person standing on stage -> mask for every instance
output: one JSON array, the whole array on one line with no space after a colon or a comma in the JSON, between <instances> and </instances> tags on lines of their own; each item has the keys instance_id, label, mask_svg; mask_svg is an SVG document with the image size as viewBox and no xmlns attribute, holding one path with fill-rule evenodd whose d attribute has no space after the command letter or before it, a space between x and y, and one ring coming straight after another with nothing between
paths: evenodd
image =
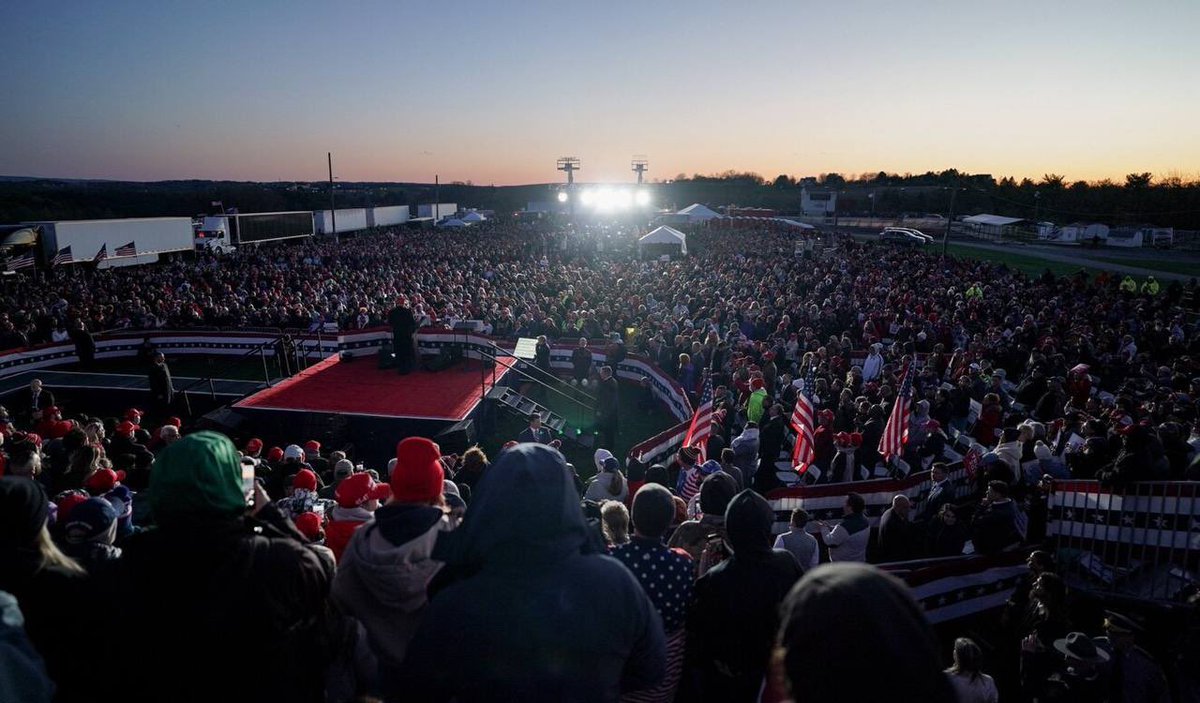
<instances>
[{"instance_id":1,"label":"person standing on stage","mask_svg":"<svg viewBox=\"0 0 1200 703\"><path fill-rule=\"evenodd\" d=\"M600 435L601 446L614 447L617 432L618 396L618 383L613 374L612 366L602 366L600 370L600 379L597 385L596 428Z\"/></svg>"},{"instance_id":2,"label":"person standing on stage","mask_svg":"<svg viewBox=\"0 0 1200 703\"><path fill-rule=\"evenodd\" d=\"M96 349L96 344L92 335L85 327L83 320L76 320L69 334L70 338L74 344L79 363L79 368L86 370L92 367L95 359Z\"/></svg>"},{"instance_id":3,"label":"person standing on stage","mask_svg":"<svg viewBox=\"0 0 1200 703\"><path fill-rule=\"evenodd\" d=\"M393 333L393 348L395 355L397 372L402 375L411 372L415 366L416 358L415 334L417 327L415 319L407 299L399 298L396 302L396 307L391 310L388 317L388 321Z\"/></svg>"},{"instance_id":4,"label":"person standing on stage","mask_svg":"<svg viewBox=\"0 0 1200 703\"><path fill-rule=\"evenodd\" d=\"M149 380L152 402L155 412L158 417L168 416L173 406L174 390L170 371L165 361L165 355L161 352L155 352L152 366L149 373Z\"/></svg>"}]
</instances>

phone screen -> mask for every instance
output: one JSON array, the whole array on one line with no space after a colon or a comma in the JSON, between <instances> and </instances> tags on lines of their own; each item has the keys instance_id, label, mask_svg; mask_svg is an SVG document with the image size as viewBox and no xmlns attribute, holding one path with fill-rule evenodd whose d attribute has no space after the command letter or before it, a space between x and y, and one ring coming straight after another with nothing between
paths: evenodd
<instances>
[{"instance_id":1,"label":"phone screen","mask_svg":"<svg viewBox=\"0 0 1200 703\"><path fill-rule=\"evenodd\" d=\"M244 495L248 506L252 505L254 501L255 475L255 468L252 464L246 463L242 463L242 476Z\"/></svg>"}]
</instances>

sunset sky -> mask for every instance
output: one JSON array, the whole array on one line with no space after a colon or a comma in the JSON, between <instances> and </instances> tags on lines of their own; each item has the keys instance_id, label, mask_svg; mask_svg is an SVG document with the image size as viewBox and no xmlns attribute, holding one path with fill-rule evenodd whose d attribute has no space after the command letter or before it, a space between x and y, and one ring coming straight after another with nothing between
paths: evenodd
<instances>
[{"instance_id":1,"label":"sunset sky","mask_svg":"<svg viewBox=\"0 0 1200 703\"><path fill-rule=\"evenodd\" d=\"M239 2L35 2L11 0L0 9L4 117L0 122L0 175L130 179L318 180L326 177L325 153L333 151L336 175L345 180L446 181L505 184L556 181L555 157L572 154L582 159L581 181L628 181L631 155L646 154L654 180L731 169L800 176L831 172L919 172L949 168L1020 177L1062 172L1069 179L1120 178L1133 171L1200 173L1200 1L868 2L645 2L328 2L243 0Z\"/></svg>"}]
</instances>

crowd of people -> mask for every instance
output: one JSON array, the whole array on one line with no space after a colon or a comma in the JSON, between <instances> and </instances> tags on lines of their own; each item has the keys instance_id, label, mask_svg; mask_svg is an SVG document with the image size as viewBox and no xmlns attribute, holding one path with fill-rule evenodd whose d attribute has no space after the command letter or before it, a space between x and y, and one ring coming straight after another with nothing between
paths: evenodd
<instances>
[{"instance_id":1,"label":"crowd of people","mask_svg":"<svg viewBox=\"0 0 1200 703\"><path fill-rule=\"evenodd\" d=\"M348 329L381 326L400 297L423 327L479 319L490 334L602 350L610 364L630 353L650 358L696 400L712 385L715 424L708 440L649 467L598 449L594 467L571 467L537 421L490 459L480 448L447 456L428 438L403 438L390 465L367 467L314 441L268 448L261 440L190 431L182 419L132 410L115 419L61 407L38 385L0 414L0 591L4 591L3 665L17 700L185 700L831 700L996 701L997 686L982 668L991 666L1008 700L1162 700L1168 689L1163 663L1137 647L1138 620L1111 612L1100 638L1070 619L1069 593L1049 553L1030 555L1030 578L1010 600L994 652L965 637L944 648L905 585L867 563L1010 550L1038 541L1027 524L1049 477L1094 478L1115 486L1146 479L1197 480L1200 330L1180 305L1183 287L1129 292L1108 278L1026 276L993 264L923 255L838 238L819 261L799 255L787 232L699 230L688 239L693 256L669 262L638 260L628 246L598 245L592 233L514 224L476 232L389 232L344 241L279 245L199 262L74 275L60 272L3 292L3 330L12 347L53 340L60 330L216 326L305 326L330 321ZM776 516L765 496L782 484L777 463L789 454L788 417L801 391L815 406L814 458L801 481L850 482L929 468L932 486L921 502L900 494L875 524L851 485L836 525L793 512L789 532L774 535ZM946 471L947 450L965 436L981 447L975 481L983 498L960 499ZM907 371L914 390L903 453L885 462L878 445ZM1195 692L1194 667L1167 661L1176 693ZM611 378L583 363L569 374L582 384Z\"/></svg>"}]
</instances>

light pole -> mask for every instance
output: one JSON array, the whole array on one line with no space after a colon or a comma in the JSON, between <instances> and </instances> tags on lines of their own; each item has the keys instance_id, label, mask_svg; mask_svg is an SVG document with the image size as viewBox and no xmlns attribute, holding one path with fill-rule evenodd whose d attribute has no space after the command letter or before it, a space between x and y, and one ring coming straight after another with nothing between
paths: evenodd
<instances>
[{"instance_id":1,"label":"light pole","mask_svg":"<svg viewBox=\"0 0 1200 703\"><path fill-rule=\"evenodd\" d=\"M948 244L948 240L953 221L955 200L958 189L957 187L951 187L951 196L947 218L946 226L944 231L942 253L943 259L947 254Z\"/></svg>"},{"instance_id":2,"label":"light pole","mask_svg":"<svg viewBox=\"0 0 1200 703\"><path fill-rule=\"evenodd\" d=\"M875 199L875 195L873 192L868 195L871 205L870 214L871 226L874 226Z\"/></svg>"},{"instance_id":3,"label":"light pole","mask_svg":"<svg viewBox=\"0 0 1200 703\"><path fill-rule=\"evenodd\" d=\"M334 235L335 243L339 242L338 232L336 226L336 213L334 189L334 179L332 169L332 163L331 152L327 152L329 177L331 225Z\"/></svg>"}]
</instances>

